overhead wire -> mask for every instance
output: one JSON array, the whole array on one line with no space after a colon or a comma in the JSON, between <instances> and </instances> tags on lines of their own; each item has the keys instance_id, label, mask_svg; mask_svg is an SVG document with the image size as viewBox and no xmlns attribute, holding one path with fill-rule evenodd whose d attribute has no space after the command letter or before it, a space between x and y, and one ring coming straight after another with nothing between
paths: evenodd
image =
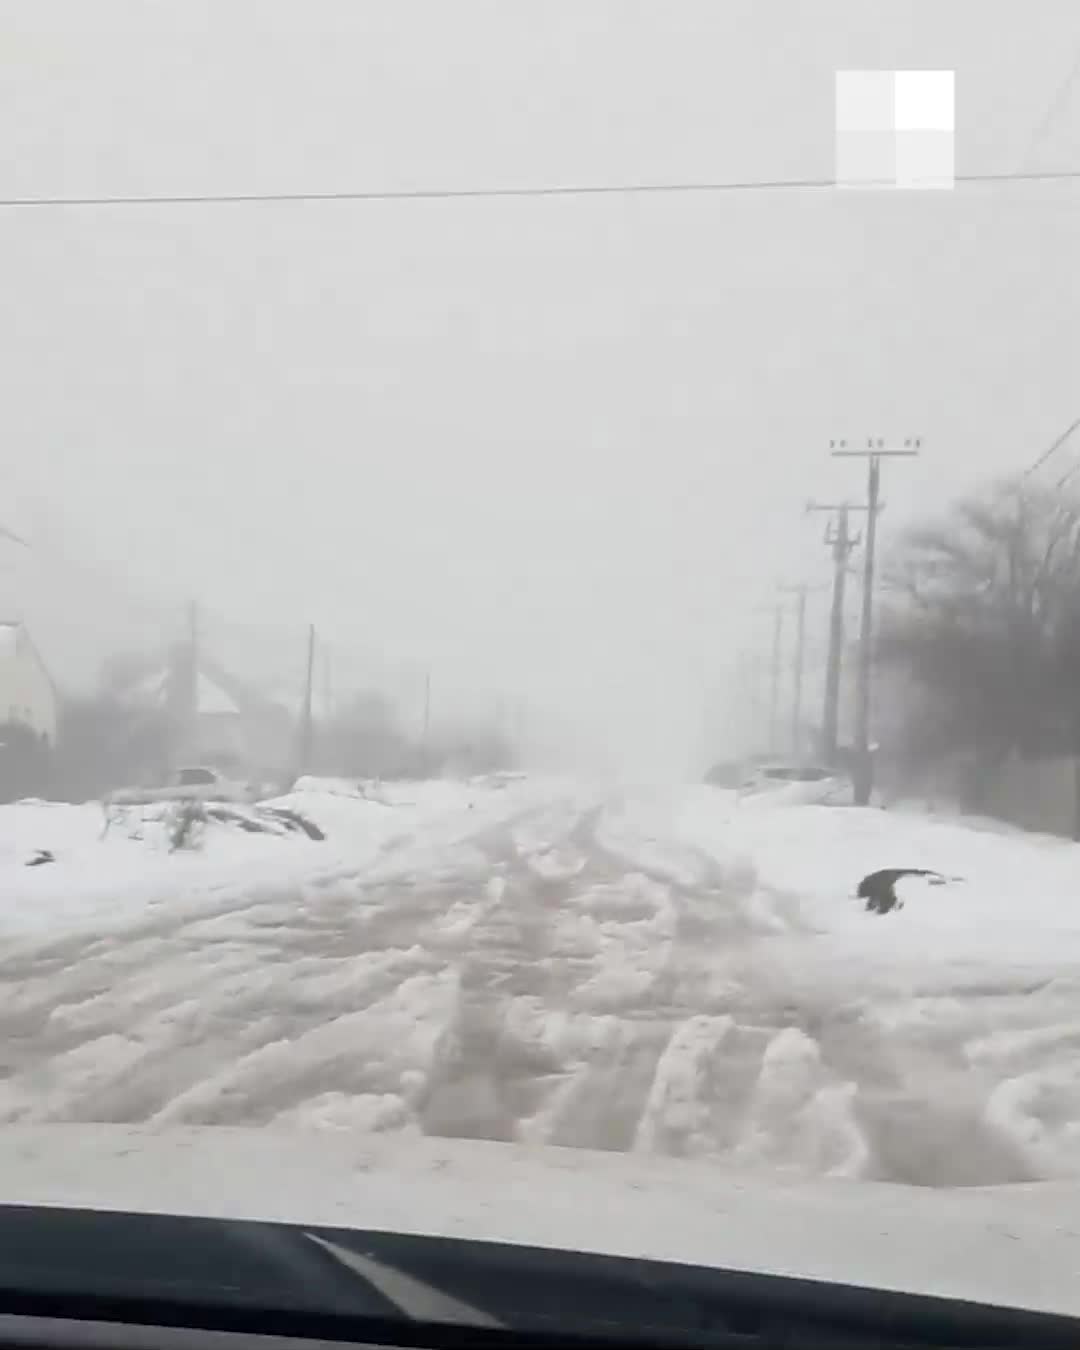
<instances>
[{"instance_id":1,"label":"overhead wire","mask_svg":"<svg viewBox=\"0 0 1080 1350\"><path fill-rule=\"evenodd\" d=\"M850 185L831 178L808 179L595 183L558 183L537 185L307 191L178 193L154 194L0 196L0 209L25 209L55 207L110 207L297 203L312 202L362 202L665 195L784 191L860 190L879 188L898 190L895 180L873 180ZM964 185L1080 181L1080 168L1055 170L956 175L951 182Z\"/></svg>"},{"instance_id":2,"label":"overhead wire","mask_svg":"<svg viewBox=\"0 0 1080 1350\"><path fill-rule=\"evenodd\" d=\"M1047 131L1060 114L1080 70L1080 37L1078 37L1075 53L1071 65L1049 99L1043 116L1037 124L1029 139L1019 162L1019 170L1023 171L1031 161L1036 148L1042 141Z\"/></svg>"},{"instance_id":3,"label":"overhead wire","mask_svg":"<svg viewBox=\"0 0 1080 1350\"><path fill-rule=\"evenodd\" d=\"M1036 472L1065 444L1080 425L1080 416L1072 422L1072 424L1053 441L1029 466L1020 477L1025 478L1029 477Z\"/></svg>"}]
</instances>

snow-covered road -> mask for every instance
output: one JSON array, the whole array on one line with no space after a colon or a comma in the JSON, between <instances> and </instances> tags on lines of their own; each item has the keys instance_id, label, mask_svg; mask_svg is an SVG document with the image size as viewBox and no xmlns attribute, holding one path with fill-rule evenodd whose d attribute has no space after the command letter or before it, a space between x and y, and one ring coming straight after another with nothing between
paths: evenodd
<instances>
[{"instance_id":1,"label":"snow-covered road","mask_svg":"<svg viewBox=\"0 0 1080 1350\"><path fill-rule=\"evenodd\" d=\"M1080 1174L1080 848L1059 841L852 808L740 807L722 791L634 792L526 781L500 785L417 785L379 803L309 791L296 801L327 829L328 842L248 836L181 857L129 838L101 840L86 808L15 806L0 820L0 1122L143 1122L411 1131L711 1158L743 1168L931 1184L983 1184ZM861 874L877 866L935 867L966 880L936 891L912 882L902 913L868 917L850 896ZM53 847L56 863L32 869L21 864L34 847Z\"/></svg>"}]
</instances>

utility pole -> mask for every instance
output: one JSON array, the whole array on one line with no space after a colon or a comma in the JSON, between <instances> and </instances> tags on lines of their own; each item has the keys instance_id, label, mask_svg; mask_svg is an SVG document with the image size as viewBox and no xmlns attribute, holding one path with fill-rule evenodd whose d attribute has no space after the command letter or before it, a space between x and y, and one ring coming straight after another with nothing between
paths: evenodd
<instances>
[{"instance_id":1,"label":"utility pole","mask_svg":"<svg viewBox=\"0 0 1080 1350\"><path fill-rule=\"evenodd\" d=\"M313 710L312 705L316 642L316 632L314 624L309 624L308 630L306 676L299 731L298 760L298 775L309 772L313 740Z\"/></svg>"},{"instance_id":2,"label":"utility pole","mask_svg":"<svg viewBox=\"0 0 1080 1350\"><path fill-rule=\"evenodd\" d=\"M192 679L197 681L198 671L201 663L200 640L200 623L199 606L197 600L189 603L188 616L188 630L189 658L192 674Z\"/></svg>"},{"instance_id":3,"label":"utility pole","mask_svg":"<svg viewBox=\"0 0 1080 1350\"><path fill-rule=\"evenodd\" d=\"M188 639L186 660L183 664L182 707L182 739L185 749L190 752L196 739L199 704L199 687L201 662L201 638L199 604L193 600L188 605Z\"/></svg>"},{"instance_id":4,"label":"utility pole","mask_svg":"<svg viewBox=\"0 0 1080 1350\"><path fill-rule=\"evenodd\" d=\"M880 500L880 470L882 458L915 457L921 452L920 438L909 438L900 449L886 449L882 439L869 438L865 449L851 449L844 440L829 442L833 457L864 457L868 463L867 515L855 725L855 788L856 804L865 806L870 803L873 786L873 761L870 744L870 707L872 668L874 579L877 517L882 507Z\"/></svg>"},{"instance_id":5,"label":"utility pole","mask_svg":"<svg viewBox=\"0 0 1080 1350\"><path fill-rule=\"evenodd\" d=\"M758 754L763 750L764 725L762 692L763 682L763 662L760 647L754 642L741 647L738 656L732 661L730 693L735 702L737 713L736 719L742 734L738 752Z\"/></svg>"},{"instance_id":6,"label":"utility pole","mask_svg":"<svg viewBox=\"0 0 1080 1350\"><path fill-rule=\"evenodd\" d=\"M322 667L323 683L322 714L325 721L333 720L335 710L334 703L332 655L328 644L322 643Z\"/></svg>"},{"instance_id":7,"label":"utility pole","mask_svg":"<svg viewBox=\"0 0 1080 1350\"><path fill-rule=\"evenodd\" d=\"M822 729L822 755L827 764L834 765L837 759L839 739L839 709L844 639L846 583L850 553L861 541L861 536L851 534L849 512L867 508L843 503L837 505L808 503L807 512L828 512L834 517L827 526L824 541L831 549L834 572L832 592Z\"/></svg>"},{"instance_id":8,"label":"utility pole","mask_svg":"<svg viewBox=\"0 0 1080 1350\"><path fill-rule=\"evenodd\" d=\"M791 708L791 753L796 757L802 752L802 711L805 658L805 638L807 594L817 588L805 583L782 587L784 592L795 596L795 640L792 661L793 674Z\"/></svg>"},{"instance_id":9,"label":"utility pole","mask_svg":"<svg viewBox=\"0 0 1080 1350\"><path fill-rule=\"evenodd\" d=\"M778 750L779 732L781 666L784 609L781 601L777 601L774 607L771 670L770 705L769 720L769 752L774 755Z\"/></svg>"},{"instance_id":10,"label":"utility pole","mask_svg":"<svg viewBox=\"0 0 1080 1350\"><path fill-rule=\"evenodd\" d=\"M794 675L792 701L792 752L795 757L801 753L802 693L804 666L806 609L807 588L802 586L797 590L796 613L796 635L794 659Z\"/></svg>"},{"instance_id":11,"label":"utility pole","mask_svg":"<svg viewBox=\"0 0 1080 1350\"><path fill-rule=\"evenodd\" d=\"M519 752L524 741L527 717L525 699L519 695L515 698L513 708L514 736Z\"/></svg>"}]
</instances>

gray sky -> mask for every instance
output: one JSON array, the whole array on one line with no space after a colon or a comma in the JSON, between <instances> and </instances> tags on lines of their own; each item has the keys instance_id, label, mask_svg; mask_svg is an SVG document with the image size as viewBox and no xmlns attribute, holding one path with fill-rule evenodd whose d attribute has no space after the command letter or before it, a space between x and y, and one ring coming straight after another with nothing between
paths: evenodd
<instances>
[{"instance_id":1,"label":"gray sky","mask_svg":"<svg viewBox=\"0 0 1080 1350\"><path fill-rule=\"evenodd\" d=\"M561 719L583 747L635 744L635 766L676 770L694 758L706 689L723 683L733 653L766 639L767 619L754 613L776 581L827 575L819 521L801 517L807 495L858 494L857 470L828 462L829 437L924 435L924 459L888 471L888 528L979 480L1031 459L1080 413L1080 182L959 187L951 193L756 193L628 198L0 210L0 493L17 525L45 521L104 609L124 590L172 600L195 592L233 621L284 628L313 618L357 668L435 669L437 689L517 692ZM833 173L833 72L839 68L954 68L957 72L957 171L1080 168L1080 76L1037 146L1030 139L1080 51L1076 0L276 0L0 0L0 196L276 191L827 177ZM70 601L72 632L92 629L91 605ZM8 588L34 581L8 561Z\"/></svg>"}]
</instances>

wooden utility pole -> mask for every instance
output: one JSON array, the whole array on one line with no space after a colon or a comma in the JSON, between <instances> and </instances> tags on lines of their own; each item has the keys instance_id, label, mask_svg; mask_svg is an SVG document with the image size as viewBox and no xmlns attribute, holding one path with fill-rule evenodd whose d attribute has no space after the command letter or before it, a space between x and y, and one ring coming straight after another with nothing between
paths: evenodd
<instances>
[{"instance_id":1,"label":"wooden utility pole","mask_svg":"<svg viewBox=\"0 0 1080 1350\"><path fill-rule=\"evenodd\" d=\"M193 677L197 677L200 661L200 630L198 601L191 601L188 608L188 635L189 657Z\"/></svg>"},{"instance_id":2,"label":"wooden utility pole","mask_svg":"<svg viewBox=\"0 0 1080 1350\"><path fill-rule=\"evenodd\" d=\"M335 711L333 680L332 653L329 645L324 642L322 646L322 672L323 680L322 713L324 721L329 721L333 719Z\"/></svg>"},{"instance_id":3,"label":"wooden utility pole","mask_svg":"<svg viewBox=\"0 0 1080 1350\"><path fill-rule=\"evenodd\" d=\"M308 629L306 675L300 722L297 754L298 768L298 776L309 771L313 745L313 688L315 664L316 638L316 630L314 624L310 624Z\"/></svg>"},{"instance_id":4,"label":"wooden utility pole","mask_svg":"<svg viewBox=\"0 0 1080 1350\"><path fill-rule=\"evenodd\" d=\"M795 638L792 659L791 738L791 753L796 757L802 753L802 712L805 659L806 612L808 592L820 588L804 583L780 588L786 593L795 596Z\"/></svg>"},{"instance_id":5,"label":"wooden utility pole","mask_svg":"<svg viewBox=\"0 0 1080 1350\"><path fill-rule=\"evenodd\" d=\"M182 661L181 716L182 727L180 733L180 739L185 752L190 753L196 740L196 729L198 720L200 671L202 663L200 617L198 601L190 601L188 608L188 634L186 655Z\"/></svg>"},{"instance_id":6,"label":"wooden utility pole","mask_svg":"<svg viewBox=\"0 0 1080 1350\"><path fill-rule=\"evenodd\" d=\"M760 647L754 642L741 648L731 667L731 694L737 701L738 714L736 720L741 731L739 752L758 754L763 750L764 724L762 691L763 687L763 661Z\"/></svg>"},{"instance_id":7,"label":"wooden utility pole","mask_svg":"<svg viewBox=\"0 0 1080 1350\"><path fill-rule=\"evenodd\" d=\"M778 751L783 629L784 608L782 602L777 601L774 607L771 669L769 727L769 753L774 754Z\"/></svg>"},{"instance_id":8,"label":"wooden utility pole","mask_svg":"<svg viewBox=\"0 0 1080 1350\"><path fill-rule=\"evenodd\" d=\"M866 458L868 466L867 517L855 724L855 798L858 805L870 804L873 787L873 759L870 742L870 708L873 653L873 608L877 518L882 506L880 499L880 462L882 458L915 457L921 452L920 438L909 438L900 449L887 450L882 439L869 438L865 449L852 449L842 440L829 443L833 457L851 457Z\"/></svg>"},{"instance_id":9,"label":"wooden utility pole","mask_svg":"<svg viewBox=\"0 0 1080 1350\"><path fill-rule=\"evenodd\" d=\"M821 743L821 752L826 764L836 764L839 745L839 711L845 624L845 598L849 556L861 540L860 536L851 534L849 512L866 508L843 503L837 505L808 503L807 512L827 512L833 517L826 527L824 541L831 549L834 574L833 578Z\"/></svg>"},{"instance_id":10,"label":"wooden utility pole","mask_svg":"<svg viewBox=\"0 0 1080 1350\"><path fill-rule=\"evenodd\" d=\"M807 591L806 587L800 587L797 594L796 611L796 635L794 661L795 666L792 699L792 754L798 756L801 752L802 696L805 649L806 601Z\"/></svg>"},{"instance_id":11,"label":"wooden utility pole","mask_svg":"<svg viewBox=\"0 0 1080 1350\"><path fill-rule=\"evenodd\" d=\"M518 695L514 698L512 706L513 737L519 752L524 738L526 726L526 710L525 701L522 696Z\"/></svg>"}]
</instances>

